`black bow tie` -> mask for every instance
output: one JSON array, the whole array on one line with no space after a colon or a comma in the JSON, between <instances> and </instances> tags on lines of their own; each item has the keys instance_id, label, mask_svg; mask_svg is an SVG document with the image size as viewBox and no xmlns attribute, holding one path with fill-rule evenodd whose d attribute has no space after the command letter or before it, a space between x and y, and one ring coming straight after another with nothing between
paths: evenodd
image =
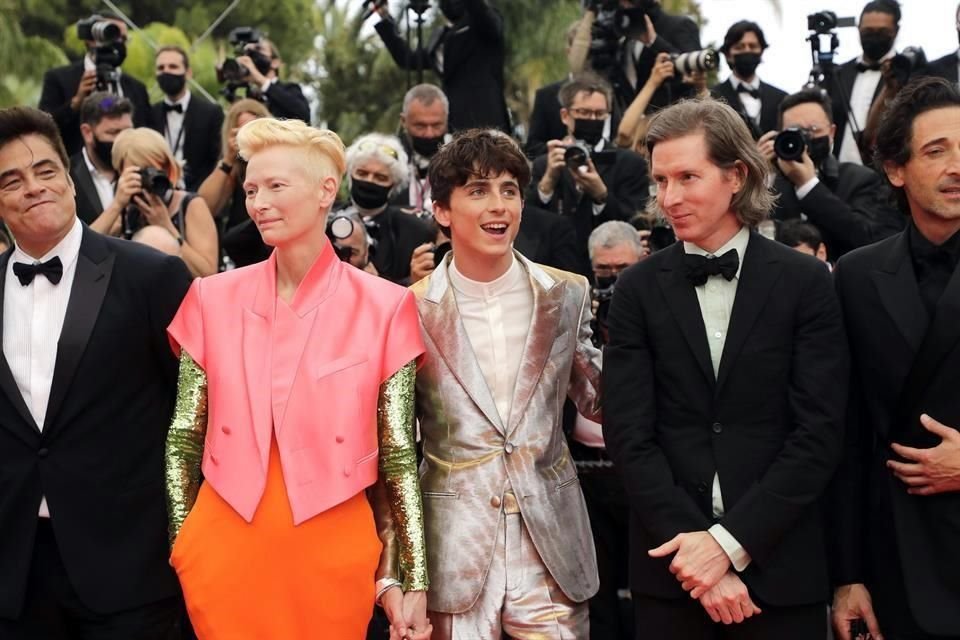
<instances>
[{"instance_id":1,"label":"black bow tie","mask_svg":"<svg viewBox=\"0 0 960 640\"><path fill-rule=\"evenodd\" d=\"M179 113L183 113L183 106L179 103L175 104L171 104L164 102L163 107L165 113L169 113L170 111L174 111Z\"/></svg>"},{"instance_id":2,"label":"black bow tie","mask_svg":"<svg viewBox=\"0 0 960 640\"><path fill-rule=\"evenodd\" d=\"M684 264L686 275L694 286L704 285L710 276L721 275L728 281L732 280L736 274L739 266L739 256L736 249L731 249L719 257L711 258L701 255L688 253L684 255Z\"/></svg>"},{"instance_id":3,"label":"black bow tie","mask_svg":"<svg viewBox=\"0 0 960 640\"><path fill-rule=\"evenodd\" d=\"M13 271L23 286L30 284L38 274L44 275L51 283L55 285L59 283L63 274L63 267L59 257L54 257L45 262L32 264L16 262L13 265Z\"/></svg>"},{"instance_id":4,"label":"black bow tie","mask_svg":"<svg viewBox=\"0 0 960 640\"><path fill-rule=\"evenodd\" d=\"M879 62L868 64L861 61L856 63L856 68L858 73L866 71L877 71L882 69L881 65Z\"/></svg>"},{"instance_id":5,"label":"black bow tie","mask_svg":"<svg viewBox=\"0 0 960 640\"><path fill-rule=\"evenodd\" d=\"M748 94L756 99L760 98L759 90L753 88L745 84L741 83L737 88L737 94L744 93Z\"/></svg>"}]
</instances>

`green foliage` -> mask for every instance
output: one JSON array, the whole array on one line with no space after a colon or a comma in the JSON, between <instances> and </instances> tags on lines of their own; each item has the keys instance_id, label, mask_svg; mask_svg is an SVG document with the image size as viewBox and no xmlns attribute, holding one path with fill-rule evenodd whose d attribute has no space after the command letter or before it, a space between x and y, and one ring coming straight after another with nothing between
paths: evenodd
<instances>
[{"instance_id":1,"label":"green foliage","mask_svg":"<svg viewBox=\"0 0 960 640\"><path fill-rule=\"evenodd\" d=\"M12 19L6 2L0 4L0 108L20 104L35 104L39 98L43 73L48 69L66 63L66 57L61 50L40 37L24 35L18 23Z\"/></svg>"}]
</instances>

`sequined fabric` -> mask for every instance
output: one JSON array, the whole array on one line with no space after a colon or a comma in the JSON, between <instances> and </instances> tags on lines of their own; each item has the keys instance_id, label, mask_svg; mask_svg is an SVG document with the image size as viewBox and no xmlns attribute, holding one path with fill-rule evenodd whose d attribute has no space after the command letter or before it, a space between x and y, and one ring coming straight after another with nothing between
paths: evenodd
<instances>
[{"instance_id":1,"label":"sequined fabric","mask_svg":"<svg viewBox=\"0 0 960 640\"><path fill-rule=\"evenodd\" d=\"M414 432L414 400L416 365L411 361L381 385L378 407L378 434L379 438L381 490L374 490L374 508L379 524L390 519L390 536L395 536L398 543L399 578L403 583L404 591L427 591L428 585L424 531L423 510L418 478Z\"/></svg>"},{"instance_id":2,"label":"sequined fabric","mask_svg":"<svg viewBox=\"0 0 960 640\"><path fill-rule=\"evenodd\" d=\"M169 524L169 532L171 547L184 521L195 503L200 484L202 455L207 424L207 379L205 373L184 349L181 353L176 404L173 419L167 435L165 453L165 478Z\"/></svg>"}]
</instances>

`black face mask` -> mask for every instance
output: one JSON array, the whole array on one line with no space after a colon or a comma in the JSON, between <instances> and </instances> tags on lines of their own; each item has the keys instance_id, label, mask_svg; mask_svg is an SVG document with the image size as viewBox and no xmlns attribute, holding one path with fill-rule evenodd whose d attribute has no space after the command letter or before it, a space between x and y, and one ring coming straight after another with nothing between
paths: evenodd
<instances>
[{"instance_id":1,"label":"black face mask","mask_svg":"<svg viewBox=\"0 0 960 640\"><path fill-rule=\"evenodd\" d=\"M113 141L103 141L99 139L94 134L94 153L101 162L108 167L112 167L112 157Z\"/></svg>"},{"instance_id":2,"label":"black face mask","mask_svg":"<svg viewBox=\"0 0 960 640\"><path fill-rule=\"evenodd\" d=\"M413 149L416 153L427 158L431 158L439 149L442 145L444 140L444 136L430 137L417 137L410 135L410 142Z\"/></svg>"},{"instance_id":3,"label":"black face mask","mask_svg":"<svg viewBox=\"0 0 960 640\"><path fill-rule=\"evenodd\" d=\"M360 208L368 210L378 209L387 203L391 187L387 187L363 180L353 179L351 189L351 197L354 203Z\"/></svg>"},{"instance_id":4,"label":"black face mask","mask_svg":"<svg viewBox=\"0 0 960 640\"><path fill-rule=\"evenodd\" d=\"M877 62L893 48L894 38L883 32L869 31L865 31L860 33L860 40L864 57L872 61Z\"/></svg>"},{"instance_id":5,"label":"black face mask","mask_svg":"<svg viewBox=\"0 0 960 640\"><path fill-rule=\"evenodd\" d=\"M813 163L818 166L831 154L831 144L829 136L818 136L810 140L807 151Z\"/></svg>"},{"instance_id":6,"label":"black face mask","mask_svg":"<svg viewBox=\"0 0 960 640\"><path fill-rule=\"evenodd\" d=\"M162 91L168 96L172 97L180 94L183 90L186 84L186 76L182 74L161 73L156 76L157 82Z\"/></svg>"},{"instance_id":7,"label":"black face mask","mask_svg":"<svg viewBox=\"0 0 960 640\"><path fill-rule=\"evenodd\" d=\"M463 7L462 0L440 0L440 8L442 12L451 22L456 23L464 16L465 12Z\"/></svg>"},{"instance_id":8,"label":"black face mask","mask_svg":"<svg viewBox=\"0 0 960 640\"><path fill-rule=\"evenodd\" d=\"M618 279L618 275L614 274L609 276L595 276L596 288L599 290L607 290L613 288Z\"/></svg>"},{"instance_id":9,"label":"black face mask","mask_svg":"<svg viewBox=\"0 0 960 640\"><path fill-rule=\"evenodd\" d=\"M753 77L760 62L762 53L748 52L746 53L738 53L733 56L733 67L737 74L742 77L748 79Z\"/></svg>"},{"instance_id":10,"label":"black face mask","mask_svg":"<svg viewBox=\"0 0 960 640\"><path fill-rule=\"evenodd\" d=\"M603 133L605 120L580 119L578 117L575 121L573 135L576 140L582 140L592 147L597 145L603 137Z\"/></svg>"}]
</instances>

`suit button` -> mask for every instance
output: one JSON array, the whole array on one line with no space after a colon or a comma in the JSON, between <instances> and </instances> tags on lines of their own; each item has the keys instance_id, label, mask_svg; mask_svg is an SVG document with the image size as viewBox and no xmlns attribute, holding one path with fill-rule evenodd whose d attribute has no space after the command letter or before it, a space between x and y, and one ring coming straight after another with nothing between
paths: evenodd
<instances>
[{"instance_id":1,"label":"suit button","mask_svg":"<svg viewBox=\"0 0 960 640\"><path fill-rule=\"evenodd\" d=\"M715 422L712 426L712 430L715 434L719 434L723 431L723 427L721 423Z\"/></svg>"},{"instance_id":2,"label":"suit button","mask_svg":"<svg viewBox=\"0 0 960 640\"><path fill-rule=\"evenodd\" d=\"M350 477L352 473L353 470L351 466L345 466L343 472L345 477Z\"/></svg>"},{"instance_id":3,"label":"suit button","mask_svg":"<svg viewBox=\"0 0 960 640\"><path fill-rule=\"evenodd\" d=\"M229 426L222 426L221 431L226 435L230 435L232 431Z\"/></svg>"},{"instance_id":4,"label":"suit button","mask_svg":"<svg viewBox=\"0 0 960 640\"><path fill-rule=\"evenodd\" d=\"M697 491L702 494L707 492L707 484L704 482L702 482L697 485Z\"/></svg>"},{"instance_id":5,"label":"suit button","mask_svg":"<svg viewBox=\"0 0 960 640\"><path fill-rule=\"evenodd\" d=\"M341 444L343 443L345 439L343 435L342 435L337 434L335 438L336 443Z\"/></svg>"},{"instance_id":6,"label":"suit button","mask_svg":"<svg viewBox=\"0 0 960 640\"><path fill-rule=\"evenodd\" d=\"M210 460L214 465L218 465L218 461L217 457L212 454L211 453L209 457Z\"/></svg>"},{"instance_id":7,"label":"suit button","mask_svg":"<svg viewBox=\"0 0 960 640\"><path fill-rule=\"evenodd\" d=\"M37 452L38 456L42 458L48 456L49 452L48 448L44 447L40 448Z\"/></svg>"},{"instance_id":8,"label":"suit button","mask_svg":"<svg viewBox=\"0 0 960 640\"><path fill-rule=\"evenodd\" d=\"M494 508L500 508L502 503L501 498L497 496L493 496L490 501L491 506Z\"/></svg>"},{"instance_id":9,"label":"suit button","mask_svg":"<svg viewBox=\"0 0 960 640\"><path fill-rule=\"evenodd\" d=\"M515 449L515 445L511 442L507 441L504 446L504 449L507 454L512 454Z\"/></svg>"}]
</instances>

